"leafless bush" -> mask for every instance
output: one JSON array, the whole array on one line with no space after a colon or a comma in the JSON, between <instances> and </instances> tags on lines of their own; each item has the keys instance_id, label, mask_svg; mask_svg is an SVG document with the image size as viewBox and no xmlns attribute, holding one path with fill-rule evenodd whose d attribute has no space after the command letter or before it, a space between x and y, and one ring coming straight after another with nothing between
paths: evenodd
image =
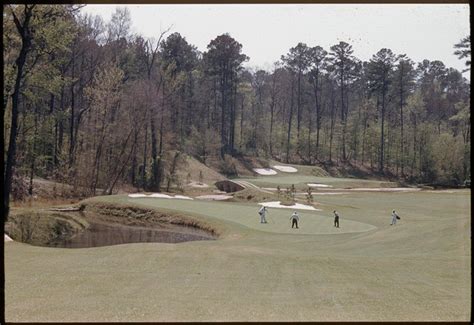
<instances>
[{"instance_id":1,"label":"leafless bush","mask_svg":"<svg viewBox=\"0 0 474 325\"><path fill-rule=\"evenodd\" d=\"M38 222L40 218L39 215L35 215L28 218L19 218L17 222L19 233L20 239L21 237L21 242L27 243L31 242L36 229L37 229Z\"/></svg>"},{"instance_id":2,"label":"leafless bush","mask_svg":"<svg viewBox=\"0 0 474 325\"><path fill-rule=\"evenodd\" d=\"M28 191L28 184L26 180L22 177L18 175L15 173L13 176L12 181L12 185L11 194L14 201L24 201L29 194Z\"/></svg>"},{"instance_id":3,"label":"leafless bush","mask_svg":"<svg viewBox=\"0 0 474 325\"><path fill-rule=\"evenodd\" d=\"M225 155L223 160L220 162L219 166L220 172L227 176L236 176L238 175L236 166L234 162L232 157L228 155Z\"/></svg>"}]
</instances>

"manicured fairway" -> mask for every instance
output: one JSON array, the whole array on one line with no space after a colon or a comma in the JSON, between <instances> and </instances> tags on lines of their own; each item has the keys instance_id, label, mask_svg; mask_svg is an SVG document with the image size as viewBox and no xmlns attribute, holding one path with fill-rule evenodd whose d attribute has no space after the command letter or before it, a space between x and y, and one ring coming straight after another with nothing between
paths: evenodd
<instances>
[{"instance_id":1,"label":"manicured fairway","mask_svg":"<svg viewBox=\"0 0 474 325\"><path fill-rule=\"evenodd\" d=\"M322 211L301 211L301 229L292 231L288 220L291 210L269 209L269 224L260 225L257 213L258 204L157 199L131 199L124 196L101 197L94 199L107 202L132 203L145 207L173 210L204 219L224 230L219 240L166 244L159 243L133 244L81 249L66 249L35 247L15 242L5 243L6 321L75 321L279 321L323 321L470 320L470 258L470 191L463 190L450 193L352 193L341 196L320 196L316 198ZM341 229L333 229L331 213L336 208L341 214ZM390 212L395 208L402 218L399 224L390 227Z\"/></svg>"}]
</instances>

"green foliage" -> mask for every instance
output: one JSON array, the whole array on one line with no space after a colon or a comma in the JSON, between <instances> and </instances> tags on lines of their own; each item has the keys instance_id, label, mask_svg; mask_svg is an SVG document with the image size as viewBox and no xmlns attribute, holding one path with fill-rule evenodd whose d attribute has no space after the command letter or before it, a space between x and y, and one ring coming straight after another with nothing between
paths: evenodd
<instances>
[{"instance_id":1,"label":"green foliage","mask_svg":"<svg viewBox=\"0 0 474 325\"><path fill-rule=\"evenodd\" d=\"M439 181L447 184L458 185L468 176L463 173L464 168L463 163L465 158L464 153L464 145L462 140L460 137L454 138L451 134L443 133L435 140L433 147L433 155L436 169Z\"/></svg>"},{"instance_id":2,"label":"green foliage","mask_svg":"<svg viewBox=\"0 0 474 325\"><path fill-rule=\"evenodd\" d=\"M462 72L471 70L470 69L471 59L470 61L471 53L471 48L470 35L469 35L464 38L458 43L454 45L454 49L458 49L453 53L458 56L459 59L462 59L467 58L465 64L468 68L467 68Z\"/></svg>"}]
</instances>

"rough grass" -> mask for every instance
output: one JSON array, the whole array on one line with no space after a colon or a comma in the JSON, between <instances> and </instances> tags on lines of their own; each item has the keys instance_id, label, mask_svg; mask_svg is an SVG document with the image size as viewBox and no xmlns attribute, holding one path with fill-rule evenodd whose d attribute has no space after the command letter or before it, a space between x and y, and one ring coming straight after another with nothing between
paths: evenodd
<instances>
[{"instance_id":1,"label":"rough grass","mask_svg":"<svg viewBox=\"0 0 474 325\"><path fill-rule=\"evenodd\" d=\"M81 199L68 199L62 198L40 197L35 198L29 197L25 198L27 199L21 200L12 201L11 208L45 208L53 206L66 205L74 204L78 203Z\"/></svg>"},{"instance_id":2,"label":"rough grass","mask_svg":"<svg viewBox=\"0 0 474 325\"><path fill-rule=\"evenodd\" d=\"M189 173L192 181L198 182L200 173L201 171L203 179L203 182L211 186L217 181L226 179L225 177L213 169L194 158L186 154L186 162L187 164L185 170L178 170L179 177L185 182Z\"/></svg>"},{"instance_id":3,"label":"rough grass","mask_svg":"<svg viewBox=\"0 0 474 325\"><path fill-rule=\"evenodd\" d=\"M35 245L45 245L52 241L64 238L68 238L85 229L89 226L87 222L77 214L53 212L45 210L23 209L13 210L8 221L5 225L5 232L14 240Z\"/></svg>"},{"instance_id":4,"label":"rough grass","mask_svg":"<svg viewBox=\"0 0 474 325\"><path fill-rule=\"evenodd\" d=\"M5 244L5 304L6 320L12 322L155 321L467 321L471 318L470 190L451 193L422 192L412 193L351 193L343 197L327 196L319 198L321 212L305 211L301 213L300 229L290 229L289 210L269 209L268 224L260 225L256 203L208 202L177 200L135 199L133 205L186 215L225 229L220 240L167 244L155 243L122 245L74 250L38 247L12 242ZM94 198L96 202L131 204L132 200L124 196ZM391 209L396 209L402 219L397 226L389 226ZM334 209L339 210L341 229L332 228L332 213ZM366 231L350 232L350 228L371 226Z\"/></svg>"},{"instance_id":5,"label":"rough grass","mask_svg":"<svg viewBox=\"0 0 474 325\"><path fill-rule=\"evenodd\" d=\"M271 201L278 200L278 195L270 193L262 192L256 189L250 188L246 188L246 189L233 193L233 199L228 200L234 202L266 202Z\"/></svg>"},{"instance_id":6,"label":"rough grass","mask_svg":"<svg viewBox=\"0 0 474 325\"><path fill-rule=\"evenodd\" d=\"M125 204L115 203L109 203L91 200L84 201L86 214L91 212L100 216L104 221L115 222L118 220L123 224L137 226L149 226L153 224L169 224L179 226L198 228L207 232L214 236L218 237L220 232L218 228L211 225L210 223L175 212L171 212L164 213L154 210L144 208L132 203Z\"/></svg>"}]
</instances>

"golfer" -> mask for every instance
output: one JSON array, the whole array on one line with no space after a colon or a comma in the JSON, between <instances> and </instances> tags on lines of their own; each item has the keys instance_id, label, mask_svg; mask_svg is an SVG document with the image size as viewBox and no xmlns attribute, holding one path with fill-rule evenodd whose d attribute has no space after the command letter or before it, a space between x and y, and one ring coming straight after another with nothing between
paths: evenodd
<instances>
[{"instance_id":1,"label":"golfer","mask_svg":"<svg viewBox=\"0 0 474 325\"><path fill-rule=\"evenodd\" d=\"M293 229L295 225L298 230L298 225L299 217L296 211L294 211L290 218L290 219L292 222L292 227Z\"/></svg>"},{"instance_id":2,"label":"golfer","mask_svg":"<svg viewBox=\"0 0 474 325\"><path fill-rule=\"evenodd\" d=\"M401 219L400 218L396 213L394 209L392 212L392 220L390 225L396 225L397 219Z\"/></svg>"},{"instance_id":3,"label":"golfer","mask_svg":"<svg viewBox=\"0 0 474 325\"><path fill-rule=\"evenodd\" d=\"M260 223L267 223L265 216L267 210L265 206L263 206L258 212L260 216Z\"/></svg>"},{"instance_id":4,"label":"golfer","mask_svg":"<svg viewBox=\"0 0 474 325\"><path fill-rule=\"evenodd\" d=\"M335 217L334 220L334 227L340 228L339 227L339 216L336 210L333 211Z\"/></svg>"}]
</instances>

